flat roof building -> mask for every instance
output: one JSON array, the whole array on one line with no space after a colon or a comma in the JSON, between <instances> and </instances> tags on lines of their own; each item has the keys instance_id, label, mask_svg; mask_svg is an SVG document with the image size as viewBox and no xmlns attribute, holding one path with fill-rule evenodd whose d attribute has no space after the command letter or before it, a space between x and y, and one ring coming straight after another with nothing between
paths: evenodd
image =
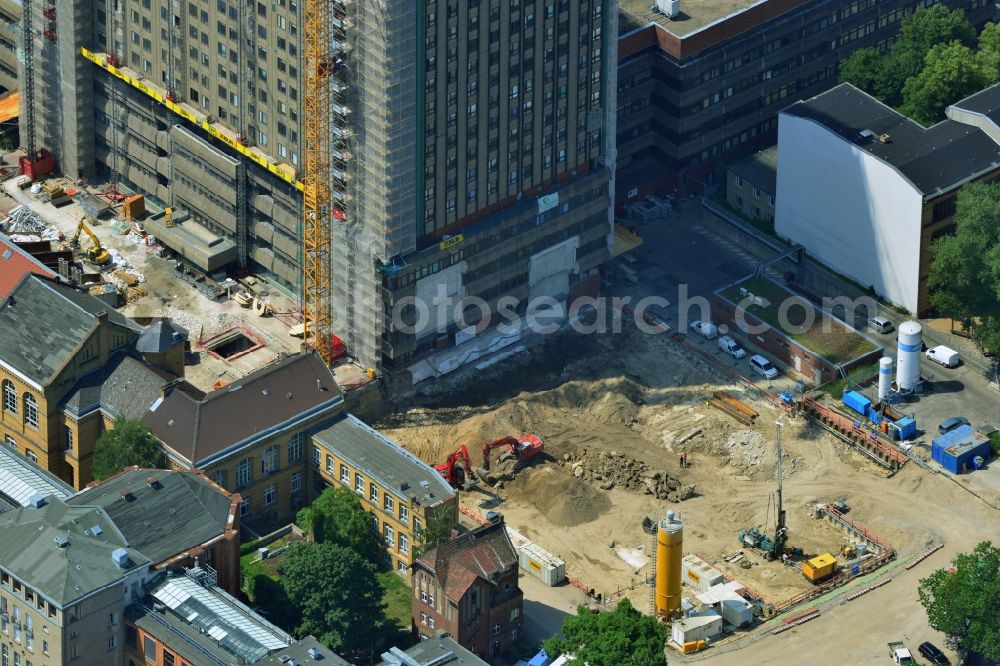
<instances>
[{"instance_id":1,"label":"flat roof building","mask_svg":"<svg viewBox=\"0 0 1000 666\"><path fill-rule=\"evenodd\" d=\"M682 0L679 16L671 18L651 8L651 0L620 0L616 201L619 205L629 198L686 186L702 189L713 166L718 160L732 161L776 142L779 112L794 99L811 97L837 85L839 64L859 48L874 47L884 52L900 33L901 20L918 6L911 0L892 0L849 2L842 0ZM994 17L994 5L984 0L946 0L946 6L962 9L978 29Z\"/></svg>"},{"instance_id":2,"label":"flat roof building","mask_svg":"<svg viewBox=\"0 0 1000 666\"><path fill-rule=\"evenodd\" d=\"M1000 114L1000 86L994 86L949 106L946 119L926 128L846 82L818 96L791 105L780 114L779 151L775 229L778 234L801 245L814 257L863 286L870 286L882 297L918 315L930 308L926 280L932 258L929 247L936 238L954 232L956 197L963 184L1000 177L1000 134L990 116Z\"/></svg>"}]
</instances>

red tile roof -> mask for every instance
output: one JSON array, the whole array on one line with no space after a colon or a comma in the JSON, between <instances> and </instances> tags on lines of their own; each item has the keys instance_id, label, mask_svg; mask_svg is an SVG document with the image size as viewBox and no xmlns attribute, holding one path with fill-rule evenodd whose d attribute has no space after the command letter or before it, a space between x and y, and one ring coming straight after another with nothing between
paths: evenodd
<instances>
[{"instance_id":1,"label":"red tile roof","mask_svg":"<svg viewBox=\"0 0 1000 666\"><path fill-rule=\"evenodd\" d=\"M478 577L492 582L496 577L511 566L517 564L517 554L507 534L502 515L496 520L457 537L427 552L418 559L419 563L432 571L449 599L458 602Z\"/></svg>"},{"instance_id":2,"label":"red tile roof","mask_svg":"<svg viewBox=\"0 0 1000 666\"><path fill-rule=\"evenodd\" d=\"M8 237L0 236L0 298L7 298L24 277L30 273L46 277L55 277L56 274L17 246Z\"/></svg>"}]
</instances>

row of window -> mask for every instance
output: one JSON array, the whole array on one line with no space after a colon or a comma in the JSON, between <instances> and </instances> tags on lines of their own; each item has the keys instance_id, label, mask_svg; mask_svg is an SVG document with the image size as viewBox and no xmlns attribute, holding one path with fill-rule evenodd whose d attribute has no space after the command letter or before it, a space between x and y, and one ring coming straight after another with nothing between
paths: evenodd
<instances>
[{"instance_id":1,"label":"row of window","mask_svg":"<svg viewBox=\"0 0 1000 666\"><path fill-rule=\"evenodd\" d=\"M374 507L380 507L399 521L402 525L409 525L409 506L399 501L397 514L396 508L397 502L395 497L387 492L380 491L379 487L372 482L368 482L368 501ZM367 478L359 472L354 471L353 487L355 491L364 498ZM339 481L346 486L351 487L351 469L342 462L339 466ZM325 468L328 475L332 477L337 476L336 462L332 455L326 454ZM313 463L318 466L320 462L321 451L318 446L313 448ZM381 505L379 502L381 492L381 498Z\"/></svg>"},{"instance_id":2,"label":"row of window","mask_svg":"<svg viewBox=\"0 0 1000 666\"><path fill-rule=\"evenodd\" d=\"M148 635L143 635L143 643L141 653L146 662L152 664L160 664L158 652L160 645L154 638ZM162 652L162 666L191 666L164 646ZM127 646L133 650L138 650L138 632L134 626L126 624L125 629L125 642ZM129 661L129 666L135 666L131 659Z\"/></svg>"},{"instance_id":3,"label":"row of window","mask_svg":"<svg viewBox=\"0 0 1000 666\"><path fill-rule=\"evenodd\" d=\"M270 484L264 489L263 504L264 507L271 507L277 502L278 484ZM294 472L290 478L290 492L295 493L302 490L303 476L301 472ZM252 511L252 501L250 496L246 494L243 498L240 505L240 516L245 517L250 515Z\"/></svg>"},{"instance_id":4,"label":"row of window","mask_svg":"<svg viewBox=\"0 0 1000 666\"><path fill-rule=\"evenodd\" d=\"M23 407L23 421L25 425L38 429L38 406L36 398L30 393L25 392L21 400ZM3 410L15 416L18 414L18 398L17 391L13 383L9 380L3 380Z\"/></svg>"},{"instance_id":5,"label":"row of window","mask_svg":"<svg viewBox=\"0 0 1000 666\"><path fill-rule=\"evenodd\" d=\"M260 471L262 479L281 470L280 449L280 444L270 444L263 452L260 457ZM238 490L250 485L253 481L253 475L254 463L253 456L248 456L237 463L234 473L234 480L235 484L232 489ZM287 465L292 465L302 459L305 437L305 433L296 433L289 440L287 446ZM219 485L228 489L228 470L219 469L212 472L212 480Z\"/></svg>"}]
</instances>

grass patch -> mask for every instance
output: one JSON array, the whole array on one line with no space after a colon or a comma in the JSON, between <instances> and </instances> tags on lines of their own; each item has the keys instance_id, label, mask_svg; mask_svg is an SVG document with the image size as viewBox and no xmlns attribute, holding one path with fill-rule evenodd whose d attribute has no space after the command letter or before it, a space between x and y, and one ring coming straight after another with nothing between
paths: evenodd
<instances>
[{"instance_id":1,"label":"grass patch","mask_svg":"<svg viewBox=\"0 0 1000 666\"><path fill-rule=\"evenodd\" d=\"M388 620L400 628L407 629L411 626L412 598L411 589L401 577L392 571L386 570L377 572L376 577L383 591L383 601L386 605L386 615Z\"/></svg>"},{"instance_id":2,"label":"grass patch","mask_svg":"<svg viewBox=\"0 0 1000 666\"><path fill-rule=\"evenodd\" d=\"M988 435L988 438L990 442L992 451L994 456L1000 456L1000 430L996 430Z\"/></svg>"},{"instance_id":3,"label":"grass patch","mask_svg":"<svg viewBox=\"0 0 1000 666\"><path fill-rule=\"evenodd\" d=\"M876 349L875 345L848 328L819 311L806 301L767 279L758 277L747 280L722 291L720 295L737 305L745 298L739 291L742 286L754 295L766 300L768 305L751 305L746 308L747 312L806 348L834 363L844 363ZM805 307L797 305L786 309L785 317L788 328L780 324L778 315L781 304L788 299L795 299ZM812 324L806 329L810 313L814 315Z\"/></svg>"},{"instance_id":4,"label":"grass patch","mask_svg":"<svg viewBox=\"0 0 1000 666\"><path fill-rule=\"evenodd\" d=\"M297 610L287 596L282 585L279 571L284 559L283 554L255 562L257 555L255 551L241 557L241 568L244 584L244 592L255 610L285 631L293 633L300 620ZM416 642L411 633L412 592L406 581L393 571L379 569L375 576L382 591L382 600L386 607L387 626L381 641L385 647L395 646L405 650ZM286 537L268 545L272 551L290 542ZM292 537L290 543L299 542L300 538Z\"/></svg>"},{"instance_id":5,"label":"grass patch","mask_svg":"<svg viewBox=\"0 0 1000 666\"><path fill-rule=\"evenodd\" d=\"M844 391L876 376L880 365L876 362L853 368L848 374L846 378L842 377L824 384L820 389L838 401L842 398Z\"/></svg>"}]
</instances>

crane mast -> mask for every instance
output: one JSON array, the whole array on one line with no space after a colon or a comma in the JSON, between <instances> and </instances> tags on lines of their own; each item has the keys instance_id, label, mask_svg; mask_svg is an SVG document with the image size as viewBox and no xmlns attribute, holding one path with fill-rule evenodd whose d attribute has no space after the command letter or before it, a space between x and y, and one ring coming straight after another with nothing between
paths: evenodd
<instances>
[{"instance_id":1,"label":"crane mast","mask_svg":"<svg viewBox=\"0 0 1000 666\"><path fill-rule=\"evenodd\" d=\"M316 350L328 365L332 362L331 243L331 228L330 99L330 79L336 66L331 46L331 0L306 0L304 6L304 43L306 78L304 101L303 256L303 308L304 338L307 344Z\"/></svg>"}]
</instances>

